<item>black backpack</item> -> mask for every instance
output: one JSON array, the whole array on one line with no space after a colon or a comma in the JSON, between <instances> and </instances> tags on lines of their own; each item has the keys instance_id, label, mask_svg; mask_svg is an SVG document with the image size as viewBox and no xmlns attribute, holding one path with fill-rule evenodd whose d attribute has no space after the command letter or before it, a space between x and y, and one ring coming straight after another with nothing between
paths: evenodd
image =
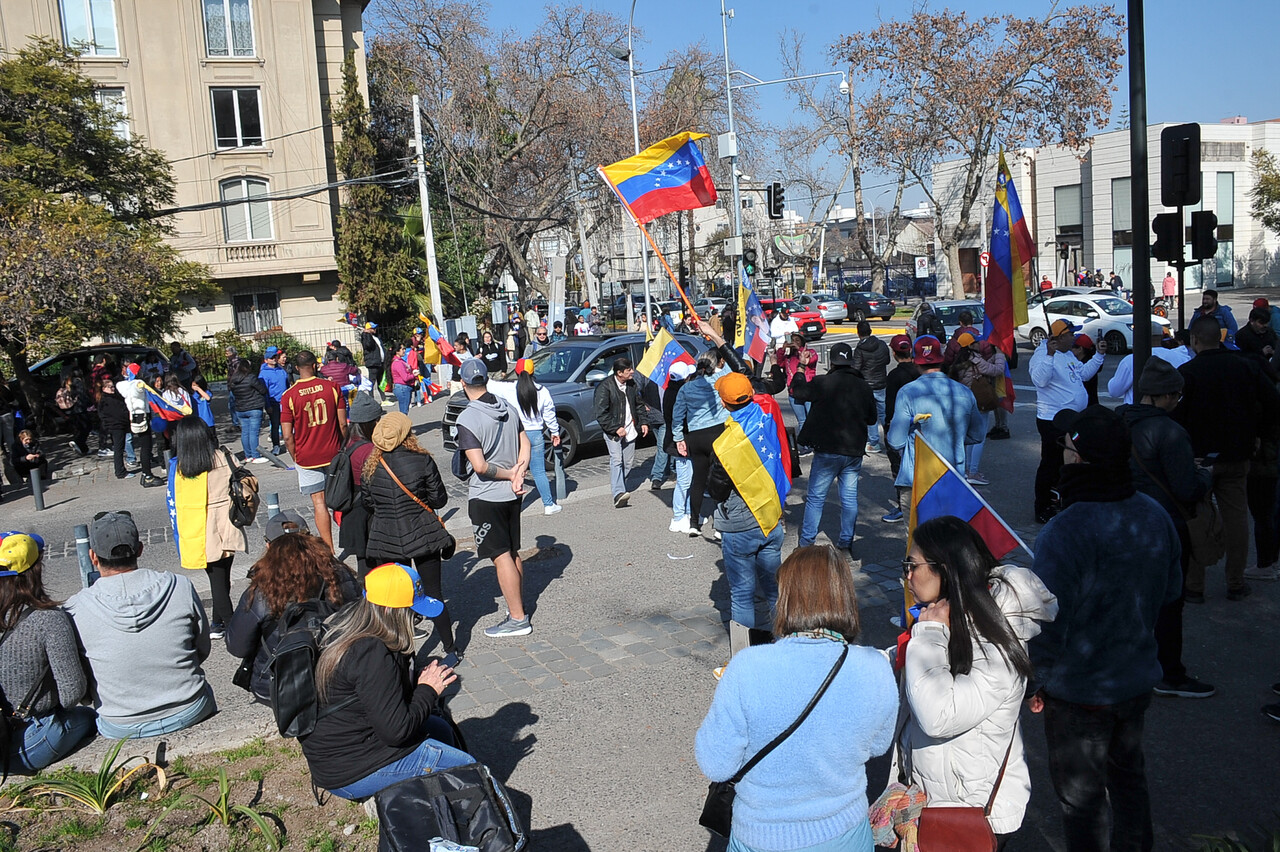
<instances>
[{"instance_id":1,"label":"black backpack","mask_svg":"<svg viewBox=\"0 0 1280 852\"><path fill-rule=\"evenodd\" d=\"M254 522L260 503L258 478L245 467L237 464L229 452L224 447L222 450L231 471L229 486L230 505L229 510L229 518L232 524L238 528L250 527Z\"/></svg>"},{"instance_id":2,"label":"black backpack","mask_svg":"<svg viewBox=\"0 0 1280 852\"><path fill-rule=\"evenodd\" d=\"M335 512L346 512L354 508L357 496L352 468L352 451L363 442L359 442L343 448L331 462L326 473L324 494L327 507Z\"/></svg>"},{"instance_id":3,"label":"black backpack","mask_svg":"<svg viewBox=\"0 0 1280 852\"><path fill-rule=\"evenodd\" d=\"M273 628L280 637L269 662L271 705L279 733L285 737L299 737L311 734L318 720L355 702L357 696L352 696L343 702L320 709L315 679L315 670L326 629L325 620L337 611L338 607L326 600L323 589L317 599L288 604Z\"/></svg>"}]
</instances>

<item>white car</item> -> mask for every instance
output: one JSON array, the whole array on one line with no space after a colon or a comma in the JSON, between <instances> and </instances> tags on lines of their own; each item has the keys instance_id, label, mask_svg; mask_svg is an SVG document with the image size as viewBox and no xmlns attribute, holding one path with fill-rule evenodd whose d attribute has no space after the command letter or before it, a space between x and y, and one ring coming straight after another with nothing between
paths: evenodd
<instances>
[{"instance_id":1,"label":"white car","mask_svg":"<svg viewBox=\"0 0 1280 852\"><path fill-rule=\"evenodd\" d=\"M1095 340L1106 340L1109 352L1122 354L1133 346L1133 306L1125 300L1108 295L1090 294L1072 294L1048 300L1042 307L1029 311L1029 322L1017 327L1017 334L1035 347L1046 338L1049 325L1060 318L1082 327L1083 332ZM1152 315L1151 322L1168 328L1169 321Z\"/></svg>"},{"instance_id":2,"label":"white car","mask_svg":"<svg viewBox=\"0 0 1280 852\"><path fill-rule=\"evenodd\" d=\"M792 300L803 309L818 311L826 323L843 323L848 316L848 308L844 301L833 296L818 294L801 293Z\"/></svg>"}]
</instances>

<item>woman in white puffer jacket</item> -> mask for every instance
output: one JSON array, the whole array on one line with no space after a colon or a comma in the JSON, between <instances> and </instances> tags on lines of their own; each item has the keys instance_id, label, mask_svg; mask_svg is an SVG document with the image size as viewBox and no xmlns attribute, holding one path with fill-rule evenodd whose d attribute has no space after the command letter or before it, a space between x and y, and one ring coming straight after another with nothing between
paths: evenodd
<instances>
[{"instance_id":1,"label":"woman in white puffer jacket","mask_svg":"<svg viewBox=\"0 0 1280 852\"><path fill-rule=\"evenodd\" d=\"M930 807L960 806L985 807L1008 749L1008 763L988 820L996 836L1012 835L1021 825L1031 790L1018 719L1031 667L1025 643L1040 632L1040 623L1055 619L1058 602L1033 572L1015 565L999 565L978 533L958 518L948 516L930 520L916 528L904 570L914 598L924 607L906 645L902 689L909 718L902 728L900 755L907 779L925 790Z\"/></svg>"}]
</instances>

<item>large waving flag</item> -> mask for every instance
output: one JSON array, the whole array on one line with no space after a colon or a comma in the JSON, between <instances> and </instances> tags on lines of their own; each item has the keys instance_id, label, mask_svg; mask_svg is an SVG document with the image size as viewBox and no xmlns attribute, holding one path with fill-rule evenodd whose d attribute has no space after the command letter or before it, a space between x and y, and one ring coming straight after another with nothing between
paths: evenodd
<instances>
[{"instance_id":1,"label":"large waving flag","mask_svg":"<svg viewBox=\"0 0 1280 852\"><path fill-rule=\"evenodd\" d=\"M763 308L750 284L745 270L742 270L738 293L738 311L734 345L741 348L743 353L757 363L763 362L771 338L768 321L764 314Z\"/></svg>"},{"instance_id":2,"label":"large waving flag","mask_svg":"<svg viewBox=\"0 0 1280 852\"><path fill-rule=\"evenodd\" d=\"M419 318L426 328L428 338L434 346L439 351L440 361L433 361L430 363L440 363L441 361L460 367L462 362L445 335L439 331L425 314L420 313Z\"/></svg>"},{"instance_id":3,"label":"large waving flag","mask_svg":"<svg viewBox=\"0 0 1280 852\"><path fill-rule=\"evenodd\" d=\"M751 403L731 413L723 431L713 444L715 454L765 535L771 533L781 519L783 503L792 486L783 461L784 450L779 438L778 424L757 404Z\"/></svg>"},{"instance_id":4,"label":"large waving flag","mask_svg":"<svg viewBox=\"0 0 1280 852\"><path fill-rule=\"evenodd\" d=\"M678 362L694 364L694 360L685 349L671 334L666 327L662 327L653 339L636 369L639 373L665 390L669 382L669 375L672 365Z\"/></svg>"},{"instance_id":5,"label":"large waving flag","mask_svg":"<svg viewBox=\"0 0 1280 852\"><path fill-rule=\"evenodd\" d=\"M1008 356L1013 354L1015 327L1028 321L1026 298L1027 282L1026 266L1036 254L1035 244L1030 234L1003 151L999 155L991 243L992 263L988 266L984 299L985 317L984 324L986 337Z\"/></svg>"},{"instance_id":6,"label":"large waving flag","mask_svg":"<svg viewBox=\"0 0 1280 852\"><path fill-rule=\"evenodd\" d=\"M917 525L936 517L952 515L967 523L977 531L997 559L1003 558L1018 548L1031 552L1020 538L986 502L967 481L964 475L957 472L942 455L937 452L920 432L914 434L915 446L914 473L908 530L913 531Z\"/></svg>"},{"instance_id":7,"label":"large waving flag","mask_svg":"<svg viewBox=\"0 0 1280 852\"><path fill-rule=\"evenodd\" d=\"M152 415L151 427L153 432L162 433L166 431L169 423L176 421L192 413L191 407L186 405L176 406L167 400L158 392L144 382L143 385L146 392L146 400Z\"/></svg>"},{"instance_id":8,"label":"large waving flag","mask_svg":"<svg viewBox=\"0 0 1280 852\"><path fill-rule=\"evenodd\" d=\"M601 173L640 222L647 223L664 214L709 206L715 203L717 197L713 181L695 141L708 134L682 132L655 143L634 156L601 168Z\"/></svg>"}]
</instances>

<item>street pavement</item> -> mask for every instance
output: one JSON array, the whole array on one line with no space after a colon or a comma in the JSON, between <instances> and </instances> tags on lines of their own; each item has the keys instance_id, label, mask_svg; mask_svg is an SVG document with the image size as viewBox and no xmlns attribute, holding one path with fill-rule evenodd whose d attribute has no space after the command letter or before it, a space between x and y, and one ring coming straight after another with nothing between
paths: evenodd
<instances>
[{"instance_id":1,"label":"street pavement","mask_svg":"<svg viewBox=\"0 0 1280 852\"><path fill-rule=\"evenodd\" d=\"M712 670L728 659L728 591L715 542L668 533L671 489L650 492L647 478L652 448L640 448L631 507L611 508L605 449L591 446L569 470L570 491L561 514L545 517L536 496L528 496L523 521L527 603L533 614L534 634L514 640L489 640L481 630L503 617L501 598L491 566L474 558L462 484L449 476L438 423L445 405L441 401L410 412L420 439L440 460L451 498L443 518L459 540L458 555L445 566L445 593L466 654L451 705L473 752L506 781L532 833L534 850L719 850L725 847L696 825L706 784L693 759L693 737L716 688ZM1227 603L1221 569L1209 571L1206 605L1187 607L1185 659L1192 674L1219 686L1218 696L1205 701L1155 699L1147 718L1147 755L1158 849L1187 848L1190 836L1276 823L1274 810L1280 760L1280 728L1258 714L1280 672L1276 627L1278 584L1255 582L1251 599ZM5 528L34 529L50 542L45 580L59 597L80 587L72 528L103 509L129 509L144 532L143 567L177 571L163 491L113 479L109 459L70 460L70 450L58 449L61 472L46 494L47 510L36 514L28 497L9 487L0 510ZM865 643L888 648L897 634L888 619L898 608L905 527L878 521L893 499L887 459L870 454L863 465L855 562ZM1031 482L1039 451L1031 391L1019 390L1012 440L989 443L984 467L993 484L982 493L1034 551ZM229 683L237 662L216 645L206 668L217 693L220 713L195 729L165 738L168 756L222 749L273 731L270 714ZM1047 771L1041 720L1027 711L1022 718L1034 790L1027 819L1011 850L1063 849L1061 824ZM311 514L291 472L255 465L264 492L279 493L281 505ZM250 532L250 553L233 566L235 600L246 585L244 573L263 546L261 516ZM786 505L787 551L794 546L807 480L799 478ZM882 758L868 768L871 796L882 789L889 769ZM96 764L105 747L97 741L72 759L80 765ZM836 533L839 516L833 493L823 525L824 536ZM1028 388L1026 349L1014 383ZM191 578L208 602L208 584L201 572ZM1101 387L1119 359L1109 356Z\"/></svg>"}]
</instances>

